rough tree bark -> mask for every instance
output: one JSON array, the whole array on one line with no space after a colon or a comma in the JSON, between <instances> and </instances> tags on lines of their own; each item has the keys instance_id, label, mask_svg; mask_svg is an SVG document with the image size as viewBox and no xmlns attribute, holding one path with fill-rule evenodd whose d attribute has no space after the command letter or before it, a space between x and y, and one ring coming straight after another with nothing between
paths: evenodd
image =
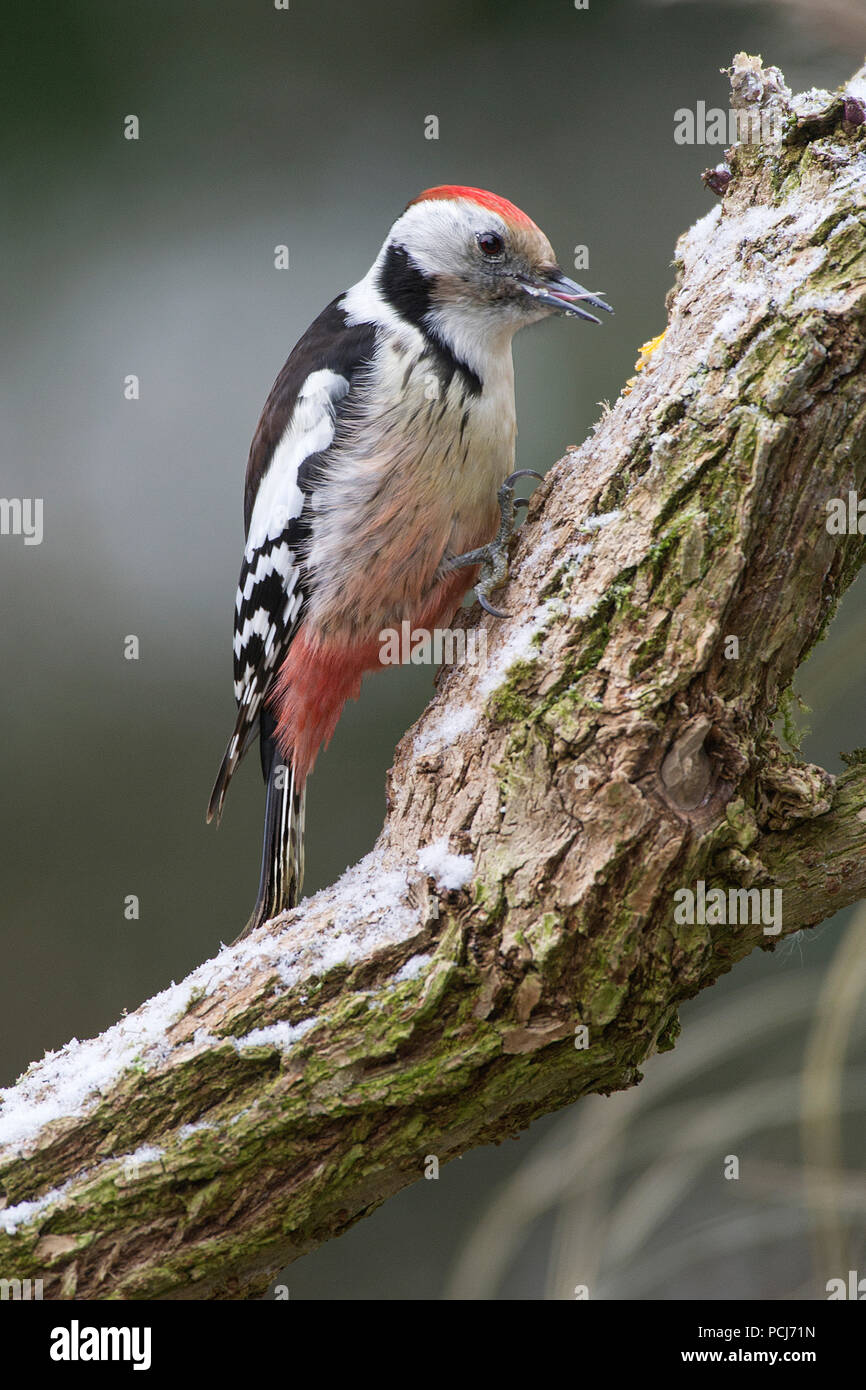
<instances>
[{"instance_id":1,"label":"rough tree bark","mask_svg":"<svg viewBox=\"0 0 866 1390\"><path fill-rule=\"evenodd\" d=\"M781 118L783 141L733 146L721 202L679 241L666 337L584 446L569 451L535 493L504 597L512 619L488 627L488 668L454 667L421 720L399 745L389 783L389 813L375 851L336 885L212 961L89 1044L75 1044L31 1067L0 1107L0 1269L5 1277L43 1278L45 1297L237 1298L259 1295L279 1268L342 1230L421 1174L429 1154L442 1162L589 1093L633 1086L648 1055L674 1046L678 1006L756 947L776 944L761 923L677 922L673 894L686 886L781 889L785 935L866 895L866 768L856 761L838 781L786 750L772 732L785 692L864 558L864 536L828 531L827 501L862 489L866 467L866 169L866 68L838 95L791 99L777 73L739 55L732 70L733 106Z\"/></svg>"}]
</instances>

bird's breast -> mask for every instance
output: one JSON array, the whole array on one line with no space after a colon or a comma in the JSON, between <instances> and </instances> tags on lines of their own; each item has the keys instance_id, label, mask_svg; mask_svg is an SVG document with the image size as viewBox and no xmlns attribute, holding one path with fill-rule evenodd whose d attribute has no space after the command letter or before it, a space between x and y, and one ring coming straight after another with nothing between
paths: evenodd
<instances>
[{"instance_id":1,"label":"bird's breast","mask_svg":"<svg viewBox=\"0 0 866 1390\"><path fill-rule=\"evenodd\" d=\"M364 414L352 417L328 454L322 482L311 500L311 537L307 562L310 577L307 621L316 631L344 640L353 633L359 640L407 618L413 621L429 604L444 554L460 554L492 539L498 524L497 489L513 467L516 427L511 359L493 362L479 392L456 370L449 375L424 352L409 355L390 350L378 364L377 376L367 388Z\"/></svg>"}]
</instances>

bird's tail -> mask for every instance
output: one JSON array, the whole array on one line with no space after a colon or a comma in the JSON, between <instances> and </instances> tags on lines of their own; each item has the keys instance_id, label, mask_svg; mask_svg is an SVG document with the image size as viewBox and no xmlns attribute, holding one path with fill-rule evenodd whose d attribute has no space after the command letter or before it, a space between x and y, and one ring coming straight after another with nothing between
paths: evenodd
<instances>
[{"instance_id":1,"label":"bird's tail","mask_svg":"<svg viewBox=\"0 0 866 1390\"><path fill-rule=\"evenodd\" d=\"M219 825L229 782L254 738L259 725L258 717L250 717L252 713L247 705L242 705L238 712L235 728L224 755L211 795L206 815L207 824L215 819ZM264 742L262 746L263 766L264 771Z\"/></svg>"},{"instance_id":2,"label":"bird's tail","mask_svg":"<svg viewBox=\"0 0 866 1390\"><path fill-rule=\"evenodd\" d=\"M287 765L280 755L274 735L274 721L266 711L262 716L261 733L262 765L267 784L264 833L260 881L257 900L250 918L237 940L241 939L263 923L295 906L300 900L304 868L305 786L298 787L294 763Z\"/></svg>"}]
</instances>

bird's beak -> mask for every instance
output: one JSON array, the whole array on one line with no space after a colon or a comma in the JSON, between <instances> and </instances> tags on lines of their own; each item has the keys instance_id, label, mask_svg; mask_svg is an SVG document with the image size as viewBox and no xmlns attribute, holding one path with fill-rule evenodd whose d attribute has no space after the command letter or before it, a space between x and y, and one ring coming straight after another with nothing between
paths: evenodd
<instances>
[{"instance_id":1,"label":"bird's beak","mask_svg":"<svg viewBox=\"0 0 866 1390\"><path fill-rule=\"evenodd\" d=\"M587 303L598 309L613 313L612 309L600 296L604 292L592 293L568 278L557 268L554 272L539 279L522 279L520 283L524 291L537 302L565 313L596 323L601 322L598 318L578 306L579 303Z\"/></svg>"}]
</instances>

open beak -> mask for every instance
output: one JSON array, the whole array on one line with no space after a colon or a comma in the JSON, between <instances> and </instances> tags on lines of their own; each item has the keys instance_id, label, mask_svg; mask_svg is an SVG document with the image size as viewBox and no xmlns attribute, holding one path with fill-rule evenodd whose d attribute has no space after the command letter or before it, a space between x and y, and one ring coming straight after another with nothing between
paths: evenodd
<instances>
[{"instance_id":1,"label":"open beak","mask_svg":"<svg viewBox=\"0 0 866 1390\"><path fill-rule=\"evenodd\" d=\"M599 319L578 305L585 303L612 314L612 308L600 297L604 292L592 293L568 278L558 269L550 275L538 280L521 280L521 286L526 293L541 304L595 323L600 323Z\"/></svg>"}]
</instances>

